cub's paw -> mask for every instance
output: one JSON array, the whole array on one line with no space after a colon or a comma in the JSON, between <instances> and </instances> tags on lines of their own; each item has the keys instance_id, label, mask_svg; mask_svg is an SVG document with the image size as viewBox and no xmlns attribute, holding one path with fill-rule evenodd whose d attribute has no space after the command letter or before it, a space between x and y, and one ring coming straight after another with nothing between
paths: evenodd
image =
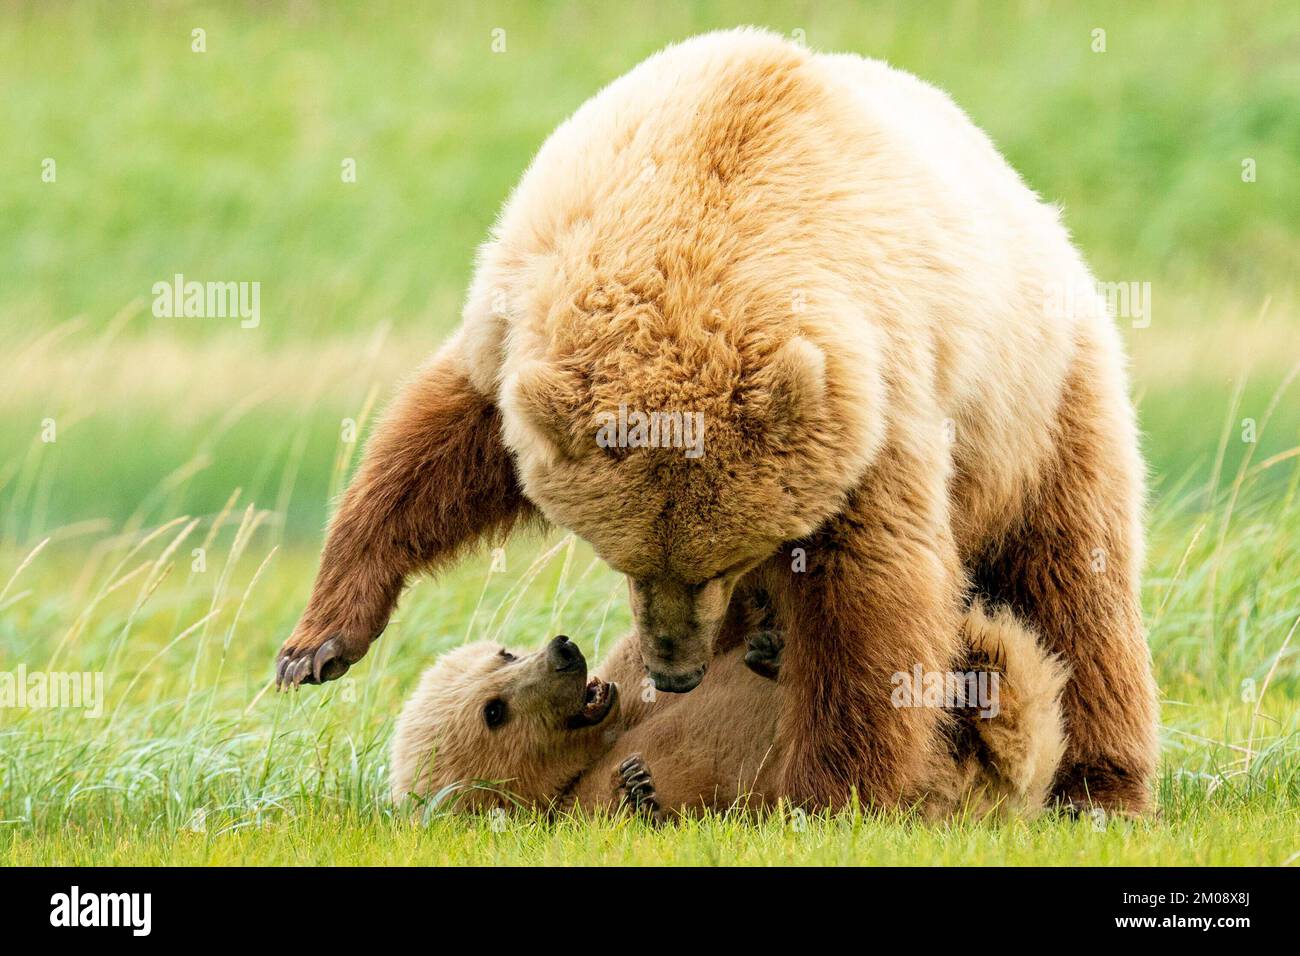
<instances>
[{"instance_id":1,"label":"cub's paw","mask_svg":"<svg viewBox=\"0 0 1300 956\"><path fill-rule=\"evenodd\" d=\"M301 684L319 684L342 677L352 665L364 655L370 642L351 638L340 631L311 632L300 625L282 647L277 657L276 674L276 689L296 688Z\"/></svg>"},{"instance_id":2,"label":"cub's paw","mask_svg":"<svg viewBox=\"0 0 1300 956\"><path fill-rule=\"evenodd\" d=\"M782 631L766 629L751 634L747 639L747 649L744 660L747 667L756 674L767 679L776 680L779 675L784 644Z\"/></svg>"},{"instance_id":3,"label":"cub's paw","mask_svg":"<svg viewBox=\"0 0 1300 956\"><path fill-rule=\"evenodd\" d=\"M658 800L650 770L641 754L637 753L625 759L619 766L616 772L616 789L623 804L631 808L637 814L657 823L662 820L663 814Z\"/></svg>"}]
</instances>

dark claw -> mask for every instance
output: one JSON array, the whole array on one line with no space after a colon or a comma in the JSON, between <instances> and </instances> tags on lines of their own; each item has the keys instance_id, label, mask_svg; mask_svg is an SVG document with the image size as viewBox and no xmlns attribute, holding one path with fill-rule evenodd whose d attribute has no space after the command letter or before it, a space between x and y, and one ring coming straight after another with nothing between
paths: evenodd
<instances>
[{"instance_id":1,"label":"dark claw","mask_svg":"<svg viewBox=\"0 0 1300 956\"><path fill-rule=\"evenodd\" d=\"M333 663L340 656L340 648L337 639L331 638L321 645L315 653L312 659L312 673L315 683L321 683L323 668ZM347 666L344 662L344 671Z\"/></svg>"},{"instance_id":2,"label":"dark claw","mask_svg":"<svg viewBox=\"0 0 1300 956\"><path fill-rule=\"evenodd\" d=\"M747 649L744 660L747 667L752 671L762 677L776 681L779 676L784 643L783 636L779 631L763 630L750 635L747 640Z\"/></svg>"},{"instance_id":3,"label":"dark claw","mask_svg":"<svg viewBox=\"0 0 1300 956\"><path fill-rule=\"evenodd\" d=\"M287 648L282 650L276 668L275 682L277 690L296 688L303 684L319 684L342 677L349 669L352 662L348 659L345 642L336 633L314 650L309 649Z\"/></svg>"},{"instance_id":4,"label":"dark claw","mask_svg":"<svg viewBox=\"0 0 1300 956\"><path fill-rule=\"evenodd\" d=\"M662 817L651 773L641 754L633 754L619 764L619 778L625 801L638 813L643 814L653 821L657 821Z\"/></svg>"},{"instance_id":5,"label":"dark claw","mask_svg":"<svg viewBox=\"0 0 1300 956\"><path fill-rule=\"evenodd\" d=\"M290 678L292 686L296 689L310 672L311 668L311 662L307 657L303 657L296 660L290 672Z\"/></svg>"}]
</instances>

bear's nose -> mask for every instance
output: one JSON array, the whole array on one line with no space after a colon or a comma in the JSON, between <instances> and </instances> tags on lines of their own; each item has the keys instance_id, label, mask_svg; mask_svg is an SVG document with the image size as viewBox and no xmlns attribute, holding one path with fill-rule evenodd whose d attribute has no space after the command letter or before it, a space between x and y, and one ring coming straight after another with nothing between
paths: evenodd
<instances>
[{"instance_id":1,"label":"bear's nose","mask_svg":"<svg viewBox=\"0 0 1300 956\"><path fill-rule=\"evenodd\" d=\"M695 688L701 681L707 669L707 665L703 665L692 671L681 673L667 673L649 669L649 675L657 690L673 693L686 693Z\"/></svg>"},{"instance_id":2,"label":"bear's nose","mask_svg":"<svg viewBox=\"0 0 1300 956\"><path fill-rule=\"evenodd\" d=\"M558 635L550 643L548 647L548 657L556 672L568 672L576 669L584 663L584 658L579 648L575 645L564 635Z\"/></svg>"}]
</instances>

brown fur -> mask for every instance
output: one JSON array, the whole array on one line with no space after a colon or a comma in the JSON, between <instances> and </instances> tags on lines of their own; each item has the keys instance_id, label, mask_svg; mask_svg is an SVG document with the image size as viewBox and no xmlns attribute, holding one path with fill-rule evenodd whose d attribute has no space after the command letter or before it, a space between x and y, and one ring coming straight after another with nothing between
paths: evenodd
<instances>
[{"instance_id":1,"label":"brown fur","mask_svg":"<svg viewBox=\"0 0 1300 956\"><path fill-rule=\"evenodd\" d=\"M1150 808L1147 783L1156 766L1156 698L1137 594L1141 541L1135 538L1140 519L1135 512L1140 496L1132 471L1123 467L1123 449L1116 447L1115 433L1123 434L1122 424L1111 421L1103 399L1090 384L1095 372L1085 367L1071 377L1058 413L1058 455L1019 522L982 558L977 571L978 588L994 600L1003 601L1038 629L1047 647L1072 662L1074 673L1063 700L1071 741L1056 782L1057 796L1079 808L1098 802L1113 810L1140 813Z\"/></svg>"},{"instance_id":2,"label":"brown fur","mask_svg":"<svg viewBox=\"0 0 1300 956\"><path fill-rule=\"evenodd\" d=\"M536 808L614 809L623 801L618 768L630 755L639 754L651 772L659 807L680 813L770 806L779 792L781 756L777 723L785 685L756 676L745 666L743 646L721 653L698 688L687 696L646 694L636 640L629 635L597 670L601 678L618 683L620 707L599 727L574 730L561 720L544 718L550 699L544 692L519 701L536 683L536 667L546 664L546 650L505 665L497 646L480 642L453 650L428 670L402 712L392 746L392 793L399 802L411 793L425 798L443 791L457 794L451 805L461 810L520 804ZM1066 670L1038 647L1033 634L1005 611L991 616L977 605L963 622L963 660L999 675L998 712L990 718L966 707L957 718L968 733L955 735L930 784L909 795L932 816L957 812L1030 815L1043 807L1064 746L1060 701ZM480 718L484 702L501 696L510 701L514 722L492 730ZM572 692L561 689L560 698L572 701Z\"/></svg>"},{"instance_id":3,"label":"brown fur","mask_svg":"<svg viewBox=\"0 0 1300 956\"><path fill-rule=\"evenodd\" d=\"M459 361L447 350L430 363L404 391L371 438L361 467L332 522L316 583L304 615L280 654L281 675L286 665L297 665L305 683L335 678L361 657L386 626L408 574L432 570L452 560L465 547L492 535L504 535L518 520L536 513L521 493L510 458L500 438L500 413L470 385ZM314 652L331 639L340 646L340 655L325 663L326 673L311 673Z\"/></svg>"},{"instance_id":4,"label":"brown fur","mask_svg":"<svg viewBox=\"0 0 1300 956\"><path fill-rule=\"evenodd\" d=\"M942 778L931 789L930 803L936 807L973 810L995 806L1005 813L1030 813L1046 804L1066 746L1061 698L1068 680L1068 670L1056 655L1044 651L1034 633L1004 608L990 614L977 602L963 623L962 631L966 654L960 670L998 674L998 714L985 717L973 703L959 710L956 717L967 741L952 748L958 772Z\"/></svg>"},{"instance_id":5,"label":"brown fur","mask_svg":"<svg viewBox=\"0 0 1300 956\"><path fill-rule=\"evenodd\" d=\"M282 654L279 678L290 684L334 677L360 656L386 620L406 574L440 564L471 542L535 511L584 537L631 584L641 658L660 690L688 691L703 679L724 637L728 594L764 586L788 636L778 793L816 805L841 805L852 791L876 806L911 800L943 761L951 723L943 715L890 709L885 678L895 670L946 668L958 650L957 624L970 587L1011 604L1072 667L1066 710L1072 747L1057 784L1061 796L1140 812L1154 766L1155 702L1136 595L1142 548L1142 470L1117 333L1054 209L1038 201L980 131L940 92L885 65L856 57L816 54L758 30L698 37L655 56L590 100L543 145L481 251L460 331L380 430L333 526L308 612ZM598 448L597 418L620 407L704 415L706 454L692 459L671 448ZM1045 300L1057 285L1078 296L1053 312ZM1104 574L1088 567L1095 548L1107 555ZM804 550L808 570L797 570L793 548Z\"/></svg>"},{"instance_id":6,"label":"brown fur","mask_svg":"<svg viewBox=\"0 0 1300 956\"><path fill-rule=\"evenodd\" d=\"M816 535L798 545L807 552L807 571L790 572L790 553L783 551L765 570L764 581L773 594L787 639L779 736L788 742L783 772L790 793L812 795L819 804L841 805L854 789L871 803L892 804L916 799L916 787L934 779L943 758L945 713L929 708L894 709L888 697L890 676L919 664L927 671L946 671L958 657L961 591L958 565L944 529L945 500L924 470L890 453L850 497L843 511ZM825 634L841 635L837 641L823 640Z\"/></svg>"}]
</instances>

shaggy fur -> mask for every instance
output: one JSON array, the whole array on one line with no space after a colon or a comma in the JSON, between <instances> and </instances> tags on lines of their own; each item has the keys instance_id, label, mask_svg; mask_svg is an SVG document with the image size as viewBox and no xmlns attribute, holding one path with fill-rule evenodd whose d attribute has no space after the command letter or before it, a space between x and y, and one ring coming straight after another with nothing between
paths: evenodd
<instances>
[{"instance_id":1,"label":"shaggy fur","mask_svg":"<svg viewBox=\"0 0 1300 956\"><path fill-rule=\"evenodd\" d=\"M538 664L545 670L546 650L507 663L497 645L479 642L454 649L429 668L399 717L392 748L391 783L394 800L454 791L459 810L520 804L536 808L613 809L628 799L621 768L631 757L640 757L659 809L681 813L741 806L755 809L770 805L777 791L780 753L776 735L781 686L746 669L743 647L721 653L698 688L688 696L658 695L644 701L636 637L628 636L616 648L597 673L624 688L618 699L633 702L612 712L600 726L575 729L566 725L564 712L545 708L553 696L536 690ZM981 718L974 707L961 710L961 732L952 736L949 763L922 795L928 814L967 813L1029 816L1043 807L1064 748L1060 698L1067 676L1058 659L1040 649L1033 634L1005 611L989 617L979 606L972 609L962 627L968 664L999 675L997 714ZM485 702L506 699L512 715L504 725L490 729L481 716ZM554 695L573 704L572 691Z\"/></svg>"},{"instance_id":2,"label":"shaggy fur","mask_svg":"<svg viewBox=\"0 0 1300 956\"><path fill-rule=\"evenodd\" d=\"M933 785L931 803L937 808L967 809L978 812L995 806L1003 814L1031 814L1047 802L1066 747L1061 700L1070 675L1058 656L1045 652L1035 634L1003 607L990 615L978 602L962 624L967 654L962 670L998 674L998 713L985 718L974 705L963 708L953 750L957 772Z\"/></svg>"},{"instance_id":3,"label":"shaggy fur","mask_svg":"<svg viewBox=\"0 0 1300 956\"><path fill-rule=\"evenodd\" d=\"M500 437L500 415L495 406L471 386L454 350L449 347L436 356L399 397L378 429L333 521L311 598L294 634L280 655L277 676L282 683L317 682L340 677L384 630L407 576L418 571L431 571L453 559L462 548L483 538L505 535L515 523L536 513L522 493Z\"/></svg>"},{"instance_id":4,"label":"shaggy fur","mask_svg":"<svg viewBox=\"0 0 1300 956\"><path fill-rule=\"evenodd\" d=\"M1064 798L1141 812L1155 764L1155 696L1137 603L1143 475L1117 334L1054 208L1039 201L948 97L910 76L857 56L818 55L764 32L744 30L706 35L662 51L593 97L549 137L510 199L480 256L460 330L378 433L332 529L309 610L281 653L280 680L292 684L334 677L378 635L407 573L429 567L532 510L584 537L612 567L630 577L642 659L660 690L688 691L702 680L721 639L729 595L757 584L768 590L789 642L777 734L783 745L776 792L815 805L841 805L852 792L879 806L912 800L946 758L947 721L939 712L890 709L885 675L914 666L943 670L960 652L958 626L972 588L1011 605L1072 668L1065 706L1070 743L1056 791ZM688 459L679 449L598 447L599 417L620 408L704 414L704 456Z\"/></svg>"}]
</instances>

